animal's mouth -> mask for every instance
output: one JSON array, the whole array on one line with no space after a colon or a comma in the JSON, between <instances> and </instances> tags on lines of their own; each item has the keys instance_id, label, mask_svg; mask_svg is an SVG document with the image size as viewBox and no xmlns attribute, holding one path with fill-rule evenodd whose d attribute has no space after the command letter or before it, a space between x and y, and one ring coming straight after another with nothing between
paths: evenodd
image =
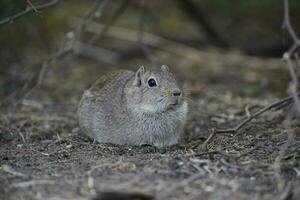
<instances>
[{"instance_id":1,"label":"animal's mouth","mask_svg":"<svg viewBox=\"0 0 300 200\"><path fill-rule=\"evenodd\" d=\"M166 105L165 109L167 110L171 110L175 109L182 104L182 97L174 97L169 99L167 98L168 99L163 98L158 100L158 103L160 103L164 101L166 101L165 104L166 102L165 107Z\"/></svg>"},{"instance_id":2,"label":"animal's mouth","mask_svg":"<svg viewBox=\"0 0 300 200\"><path fill-rule=\"evenodd\" d=\"M170 105L171 105L175 106L180 104L181 102L181 98L179 97L175 97L173 101Z\"/></svg>"}]
</instances>

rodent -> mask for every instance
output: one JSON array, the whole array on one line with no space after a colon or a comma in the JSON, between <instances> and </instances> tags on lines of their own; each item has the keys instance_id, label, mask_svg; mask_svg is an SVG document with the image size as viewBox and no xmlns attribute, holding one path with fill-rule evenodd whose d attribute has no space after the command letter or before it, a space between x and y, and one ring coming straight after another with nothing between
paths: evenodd
<instances>
[{"instance_id":1,"label":"rodent","mask_svg":"<svg viewBox=\"0 0 300 200\"><path fill-rule=\"evenodd\" d=\"M163 65L157 70L153 71L147 70L142 66L135 72L127 70L119 70L100 77L89 89L85 91L80 101L78 110L79 120L79 124L83 132L99 143L106 143L124 145L140 145L147 144L159 147L166 147L178 143L179 138L185 124L188 110L187 102L185 101L183 92L180 88L173 73L171 73L168 66Z\"/></svg>"}]
</instances>

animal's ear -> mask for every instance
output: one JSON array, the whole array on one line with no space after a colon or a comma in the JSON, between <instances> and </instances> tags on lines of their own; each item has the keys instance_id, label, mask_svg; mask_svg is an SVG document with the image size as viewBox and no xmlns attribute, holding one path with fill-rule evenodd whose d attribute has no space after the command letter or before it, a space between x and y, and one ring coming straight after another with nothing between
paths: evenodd
<instances>
[{"instance_id":1,"label":"animal's ear","mask_svg":"<svg viewBox=\"0 0 300 200\"><path fill-rule=\"evenodd\" d=\"M133 85L139 87L140 87L142 83L142 79L144 75L144 70L145 72L144 66L141 66L137 71L135 75L135 80L134 78Z\"/></svg>"},{"instance_id":2,"label":"animal's ear","mask_svg":"<svg viewBox=\"0 0 300 200\"><path fill-rule=\"evenodd\" d=\"M166 65L162 65L161 68L162 71L169 71L169 67Z\"/></svg>"}]
</instances>

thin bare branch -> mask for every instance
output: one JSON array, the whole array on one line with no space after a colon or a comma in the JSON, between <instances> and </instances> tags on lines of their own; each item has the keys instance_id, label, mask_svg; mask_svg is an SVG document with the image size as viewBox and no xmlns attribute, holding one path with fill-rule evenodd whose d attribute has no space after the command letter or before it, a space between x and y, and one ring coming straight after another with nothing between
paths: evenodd
<instances>
[{"instance_id":1,"label":"thin bare branch","mask_svg":"<svg viewBox=\"0 0 300 200\"><path fill-rule=\"evenodd\" d=\"M36 8L31 1L32 0L27 0L27 2L34 11L34 12L38 13L39 12Z\"/></svg>"},{"instance_id":2,"label":"thin bare branch","mask_svg":"<svg viewBox=\"0 0 300 200\"><path fill-rule=\"evenodd\" d=\"M222 53L207 51L203 51L185 44L151 33L144 31L143 36L143 43L151 48L161 50L174 55L179 56L187 60L199 62L205 64L211 65L210 60L226 60L230 59L234 56L235 58L232 65L240 65L242 62L248 69L261 69L260 65L265 67L263 68L267 70L281 69L282 66L279 64L277 59L267 59L261 60L251 56L245 56L245 55L227 52L228 53ZM118 26L110 26L110 27L105 36L113 39L118 40L125 41L137 44L137 37L139 31ZM101 34L105 28L106 25L93 21L89 21L86 27L86 31L93 34ZM80 18L73 18L73 20L69 22L70 27L76 27L81 20ZM222 62L217 62L213 65L215 69L223 69L223 65ZM134 49L135 53L137 50L140 54L140 49ZM245 60L247 61L245 65Z\"/></svg>"},{"instance_id":3,"label":"thin bare branch","mask_svg":"<svg viewBox=\"0 0 300 200\"><path fill-rule=\"evenodd\" d=\"M90 21L91 21L99 15L100 14L98 13L102 13L102 11L106 5L108 0L96 0L91 7L82 18L82 19L79 25L72 31L74 35L73 37L73 41L75 41L80 38L81 34L86 27L86 24ZM96 14L97 12L98 14Z\"/></svg>"},{"instance_id":4,"label":"thin bare branch","mask_svg":"<svg viewBox=\"0 0 300 200\"><path fill-rule=\"evenodd\" d=\"M293 45L288 49L288 51L283 54L283 60L286 64L289 70L291 78L290 91L292 93L293 97L295 110L296 110L299 115L300 113L300 101L297 93L298 91L298 79L297 74L295 70L299 69L300 66L296 67L293 63L291 59L292 56L294 56L296 60L296 65L297 63L297 49L299 49L300 44L300 40L291 24L290 18L289 7L289 0L283 0L284 6L284 14L283 25L282 27L287 30L289 34L293 41Z\"/></svg>"},{"instance_id":5,"label":"thin bare branch","mask_svg":"<svg viewBox=\"0 0 300 200\"><path fill-rule=\"evenodd\" d=\"M67 54L71 52L73 57L77 55L73 53L78 51L78 47L77 42L86 26L86 23L90 21L96 17L96 13L102 12L102 11L106 5L107 0L95 0L93 4L90 9L86 12L79 25L75 27L72 31L67 34L63 43L57 51L50 55L40 60L40 63L42 63L42 67L40 67L39 72L25 82L23 86L15 91L12 92L9 96L4 99L0 101L0 106L7 108L7 105L16 100L16 103L12 104L15 106L20 103L22 99L30 94L36 88L40 85L44 77L45 73L48 68L56 63L58 59ZM55 0L48 3L39 6L35 6L36 9L42 9L54 5L59 2L59 0ZM30 12L34 9L30 8L31 10L26 12Z\"/></svg>"},{"instance_id":6,"label":"thin bare branch","mask_svg":"<svg viewBox=\"0 0 300 200\"><path fill-rule=\"evenodd\" d=\"M211 134L209 136L200 147L202 151L203 150L207 150L207 146L212 140L215 136L217 132L216 131L214 128L211 132Z\"/></svg>"},{"instance_id":7,"label":"thin bare branch","mask_svg":"<svg viewBox=\"0 0 300 200\"><path fill-rule=\"evenodd\" d=\"M36 11L44 9L50 7L51 7L59 3L61 1L59 0L52 0L54 1L47 2L47 3L36 6L33 6L31 2L30 1L26 1L28 2L30 6L28 6L22 11L14 15L1 20L0 21L0 25L6 24L7 23L11 23L15 20L23 16L32 12L38 12Z\"/></svg>"},{"instance_id":8,"label":"thin bare branch","mask_svg":"<svg viewBox=\"0 0 300 200\"><path fill-rule=\"evenodd\" d=\"M276 108L284 104L288 104L292 103L292 101L294 97L293 95L286 97L270 104L264 107L249 117L248 117L236 126L234 128L230 129L224 129L218 130L215 132L220 133L237 133L238 129L239 130L254 119L256 118L267 111L272 110L270 109Z\"/></svg>"},{"instance_id":9,"label":"thin bare branch","mask_svg":"<svg viewBox=\"0 0 300 200\"><path fill-rule=\"evenodd\" d=\"M282 27L286 29L287 29L288 32L292 38L294 42L294 43L298 43L299 46L299 42L300 42L298 37L295 31L292 26L290 21L289 4L289 0L284 0L284 16L283 23Z\"/></svg>"},{"instance_id":10,"label":"thin bare branch","mask_svg":"<svg viewBox=\"0 0 300 200\"><path fill-rule=\"evenodd\" d=\"M101 62L107 63L111 65L115 65L118 63L119 59L119 54L111 50L110 50L95 46L80 42L77 41L74 45L74 48L73 48L76 53L81 55L98 61Z\"/></svg>"},{"instance_id":11,"label":"thin bare branch","mask_svg":"<svg viewBox=\"0 0 300 200\"><path fill-rule=\"evenodd\" d=\"M295 111L300 115L300 105L298 89L298 79L296 70L299 70L300 65L297 68L297 55L300 44L300 40L291 24L290 20L289 7L289 0L283 0L284 6L284 11L283 28L285 28L289 34L293 41L293 45L283 54L283 60L287 66L289 70L291 78L290 88L289 88L294 104L294 109L289 112L284 121L284 125L288 138L286 142L280 151L274 162L273 167L275 171L275 175L277 179L277 184L278 190L283 190L282 195L277 199L287 199L290 194L293 186L289 183L287 184L286 188L282 188L286 181L282 178L281 171L281 161L285 155L291 145L294 141L294 131L291 126L291 120L293 116ZM291 57L295 57L296 61L295 62L295 66L291 58Z\"/></svg>"},{"instance_id":12,"label":"thin bare branch","mask_svg":"<svg viewBox=\"0 0 300 200\"><path fill-rule=\"evenodd\" d=\"M290 89L293 96L294 104L294 106L297 112L300 113L300 103L297 92L298 84L298 79L297 75L295 71L295 68L288 54L286 52L283 57L284 60L288 67L292 81L290 87L291 87Z\"/></svg>"},{"instance_id":13,"label":"thin bare branch","mask_svg":"<svg viewBox=\"0 0 300 200\"><path fill-rule=\"evenodd\" d=\"M267 106L260 110L250 117L246 119L232 129L221 130L217 130L218 133L236 133L238 130L258 116L271 109L282 105L288 102L288 105L293 99L294 105L294 106L297 112L300 113L300 103L298 89L298 79L296 71L292 61L290 57L294 55L296 59L296 63L299 63L297 48L298 49L300 45L300 40L294 30L292 26L290 21L289 6L289 1L287 0L283 0L284 2L284 16L282 28L286 28L294 43L293 44L288 51L284 53L283 58L284 61L287 65L292 79L291 86L291 91L292 95L273 103L268 106ZM300 67L299 65L298 68Z\"/></svg>"}]
</instances>

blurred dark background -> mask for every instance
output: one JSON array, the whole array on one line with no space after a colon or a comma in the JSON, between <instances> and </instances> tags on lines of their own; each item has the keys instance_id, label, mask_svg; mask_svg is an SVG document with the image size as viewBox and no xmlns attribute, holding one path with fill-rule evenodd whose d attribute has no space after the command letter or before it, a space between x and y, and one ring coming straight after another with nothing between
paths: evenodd
<instances>
[{"instance_id":1,"label":"blurred dark background","mask_svg":"<svg viewBox=\"0 0 300 200\"><path fill-rule=\"evenodd\" d=\"M282 28L283 12L283 1L265 0L234 0L230 1L222 0L204 0L200 1L192 0L173 0L159 1L125 0L103 1L92 1L66 0L62 1L40 0L1 0L0 5L0 21L30 8L34 10L14 20L0 25L0 96L3 101L15 100L27 94L28 90L35 86L39 77L43 82L39 88L41 93L46 92L48 98L36 94L35 99L43 98L47 101L58 100L64 101L68 97L75 96L75 104L83 89L101 74L112 69L119 68L137 69L137 65L155 65L159 63L165 63L170 65L180 78L188 82L193 82L191 88L201 90L203 84L232 84L233 91L237 90L240 95L260 95L266 88L284 92L289 81L289 77L279 59L291 43L289 36ZM296 31L300 33L300 2L296 0L290 0L291 21ZM65 43L73 41L71 50L58 56L53 55L61 50ZM54 5L41 9L34 8L53 1ZM43 65L48 65L42 75ZM13 98L6 98L15 92ZM275 68L267 73L263 71ZM278 70L283 72L278 76ZM88 18L89 12L93 16ZM240 87L235 88L238 82Z\"/></svg>"}]
</instances>

